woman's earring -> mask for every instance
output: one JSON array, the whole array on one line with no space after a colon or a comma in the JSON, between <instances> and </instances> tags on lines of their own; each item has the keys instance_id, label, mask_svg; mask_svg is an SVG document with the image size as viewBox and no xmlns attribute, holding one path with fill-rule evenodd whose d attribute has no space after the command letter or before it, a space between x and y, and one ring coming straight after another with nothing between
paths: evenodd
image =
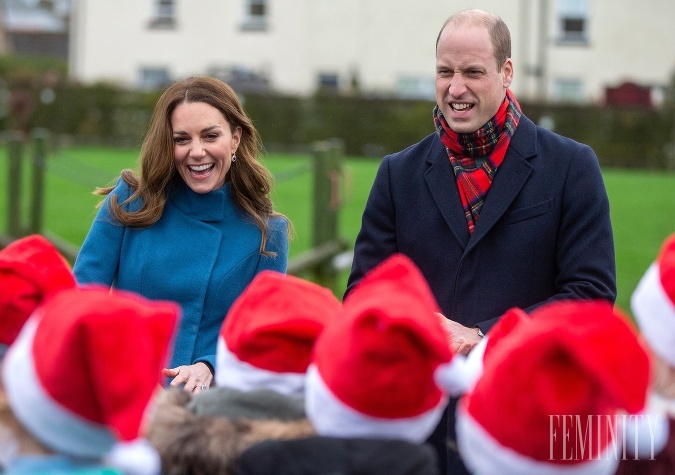
<instances>
[{"instance_id":1,"label":"woman's earring","mask_svg":"<svg viewBox=\"0 0 675 475\"><path fill-rule=\"evenodd\" d=\"M231 156L231 161L234 162L235 162L237 157L236 158L236 154L233 153L232 158Z\"/></svg>"}]
</instances>

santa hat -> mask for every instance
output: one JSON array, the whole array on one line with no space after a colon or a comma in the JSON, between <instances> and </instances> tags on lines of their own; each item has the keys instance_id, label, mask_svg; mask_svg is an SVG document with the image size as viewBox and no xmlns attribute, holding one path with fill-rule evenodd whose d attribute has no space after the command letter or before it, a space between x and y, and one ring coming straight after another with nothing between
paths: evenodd
<instances>
[{"instance_id":1,"label":"santa hat","mask_svg":"<svg viewBox=\"0 0 675 475\"><path fill-rule=\"evenodd\" d=\"M294 276L267 270L257 275L233 304L225 319L218 338L215 375L216 385L246 391L258 389L269 389L285 395L303 396L305 386L305 378L315 340L323 329L326 322L335 316L341 304L331 291L319 285Z\"/></svg>"},{"instance_id":2,"label":"santa hat","mask_svg":"<svg viewBox=\"0 0 675 475\"><path fill-rule=\"evenodd\" d=\"M369 272L345 299L341 315L328 324L316 343L313 361L308 372L305 406L308 417L320 435L342 437L394 438L418 442L424 441L436 426L447 403L447 393L435 385L434 374L444 367L446 378L455 365L456 387L461 387L461 357L452 354L445 330L436 314L438 306L420 270L403 254L395 254Z\"/></svg>"},{"instance_id":3,"label":"santa hat","mask_svg":"<svg viewBox=\"0 0 675 475\"><path fill-rule=\"evenodd\" d=\"M514 307L505 312L480 341L471 351L466 359L466 371L468 379L467 389L472 388L477 380L482 374L485 360L490 358L493 352L494 348L498 346L511 335L522 325L526 324L531 320L526 312L518 307Z\"/></svg>"},{"instance_id":4,"label":"santa hat","mask_svg":"<svg viewBox=\"0 0 675 475\"><path fill-rule=\"evenodd\" d=\"M675 233L664 241L657 259L653 262L640 281L631 298L631 310L639 326L641 333L655 353L675 367Z\"/></svg>"},{"instance_id":5,"label":"santa hat","mask_svg":"<svg viewBox=\"0 0 675 475\"><path fill-rule=\"evenodd\" d=\"M491 352L490 357L484 361L484 371L474 388L461 399L457 409L457 426L458 446L467 467L475 473L508 475L547 474L598 474L613 473L622 455L622 415L635 415L644 409L650 374L649 356L626 317L609 303L596 301L566 301L545 305L534 311L528 324L519 326Z\"/></svg>"},{"instance_id":6,"label":"santa hat","mask_svg":"<svg viewBox=\"0 0 675 475\"><path fill-rule=\"evenodd\" d=\"M75 286L75 281L69 264L49 240L40 235L30 235L13 242L0 251L0 321L0 353L3 354L7 347L14 341L25 322L38 305L57 291Z\"/></svg>"},{"instance_id":7,"label":"santa hat","mask_svg":"<svg viewBox=\"0 0 675 475\"><path fill-rule=\"evenodd\" d=\"M56 452L75 457L99 458L105 455L118 444L131 443L137 439L144 414L153 394L161 382L161 369L165 366L180 310L176 304L162 301L150 301L135 294L95 287L70 289L59 292L34 312L7 353L2 369L3 387L14 415L29 432L44 445Z\"/></svg>"}]
</instances>

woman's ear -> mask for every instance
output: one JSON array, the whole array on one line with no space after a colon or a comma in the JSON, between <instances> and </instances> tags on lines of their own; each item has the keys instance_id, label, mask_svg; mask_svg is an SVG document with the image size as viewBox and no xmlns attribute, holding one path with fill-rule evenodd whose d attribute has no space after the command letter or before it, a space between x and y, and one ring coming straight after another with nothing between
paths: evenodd
<instances>
[{"instance_id":1,"label":"woman's ear","mask_svg":"<svg viewBox=\"0 0 675 475\"><path fill-rule=\"evenodd\" d=\"M243 132L241 127L237 126L233 132L232 135L232 147L235 153L238 148L241 140L242 134Z\"/></svg>"}]
</instances>

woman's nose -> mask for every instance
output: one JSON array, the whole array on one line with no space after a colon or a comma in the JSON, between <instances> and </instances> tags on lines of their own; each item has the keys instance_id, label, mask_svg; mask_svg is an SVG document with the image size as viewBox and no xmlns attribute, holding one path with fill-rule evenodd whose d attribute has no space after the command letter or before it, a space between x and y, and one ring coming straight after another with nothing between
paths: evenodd
<instances>
[{"instance_id":1,"label":"woman's nose","mask_svg":"<svg viewBox=\"0 0 675 475\"><path fill-rule=\"evenodd\" d=\"M203 146L200 141L195 141L191 147L190 150L190 155L195 158L199 158L204 156L205 155L205 151Z\"/></svg>"}]
</instances>

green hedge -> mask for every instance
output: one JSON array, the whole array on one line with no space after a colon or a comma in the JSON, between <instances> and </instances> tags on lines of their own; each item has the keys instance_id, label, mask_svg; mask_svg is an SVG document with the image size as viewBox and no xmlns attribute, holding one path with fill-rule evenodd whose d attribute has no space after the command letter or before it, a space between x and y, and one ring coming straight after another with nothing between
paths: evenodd
<instances>
[{"instance_id":1,"label":"green hedge","mask_svg":"<svg viewBox=\"0 0 675 475\"><path fill-rule=\"evenodd\" d=\"M272 95L242 94L244 105L260 132L267 149L280 151L304 149L316 141L336 137L341 138L349 155L378 157L404 148L418 141L433 131L432 111L434 102L372 97L350 97L321 94L308 98ZM32 96L33 110L20 126L24 128L45 127L67 143L100 143L135 147L140 144L159 93L131 91L108 84L86 86L68 83L60 79L50 87L53 93L51 102L45 103L40 99L46 88L44 81L9 78L0 61L0 77L5 83L5 95L15 87ZM603 166L626 168L674 168L673 145L675 107L668 107L658 111L638 108L614 108L591 106L562 106L521 103L524 113L536 122L552 119L554 130L593 147ZM10 114L0 115L0 129L16 128L19 121Z\"/></svg>"},{"instance_id":2,"label":"green hedge","mask_svg":"<svg viewBox=\"0 0 675 475\"><path fill-rule=\"evenodd\" d=\"M416 101L379 98L365 98L320 96L308 99L246 96L246 108L254 119L266 143L299 146L332 137L342 137L349 155L379 156L402 149L418 141L433 131L432 112L434 103L429 101ZM591 146L597 154L603 166L623 168L675 168L674 158L675 111L670 108L662 110L649 110L644 108L552 105L521 103L524 113L534 121L540 123L553 123L553 130Z\"/></svg>"},{"instance_id":3,"label":"green hedge","mask_svg":"<svg viewBox=\"0 0 675 475\"><path fill-rule=\"evenodd\" d=\"M598 156L602 165L621 168L675 169L675 158L672 153L675 149L675 109L652 110L632 107L617 107L545 106L530 104L523 104L523 111L535 121L540 121L543 116L551 117L555 125L554 130L559 133L591 146Z\"/></svg>"}]
</instances>

